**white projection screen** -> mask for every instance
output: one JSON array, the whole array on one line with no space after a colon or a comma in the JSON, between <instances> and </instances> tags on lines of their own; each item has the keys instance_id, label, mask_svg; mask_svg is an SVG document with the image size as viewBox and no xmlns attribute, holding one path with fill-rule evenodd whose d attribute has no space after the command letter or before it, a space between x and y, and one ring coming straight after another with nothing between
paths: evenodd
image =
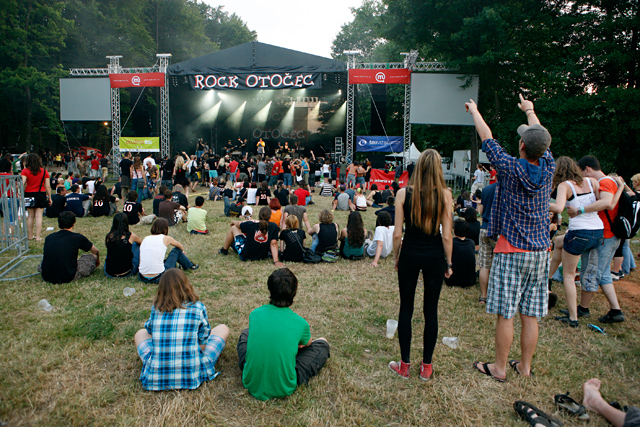
<instances>
[{"instance_id":1,"label":"white projection screen","mask_svg":"<svg viewBox=\"0 0 640 427\"><path fill-rule=\"evenodd\" d=\"M110 87L110 82L109 78L70 78L66 79L60 79L60 121L111 121Z\"/></svg>"},{"instance_id":2,"label":"white projection screen","mask_svg":"<svg viewBox=\"0 0 640 427\"><path fill-rule=\"evenodd\" d=\"M458 125L466 125L473 126L474 122L471 115L465 111L464 103L472 99L477 102L479 79L477 75L472 76L452 74L411 73L411 82L410 124ZM465 88L460 87L466 83L468 78L472 79L471 84Z\"/></svg>"}]
</instances>

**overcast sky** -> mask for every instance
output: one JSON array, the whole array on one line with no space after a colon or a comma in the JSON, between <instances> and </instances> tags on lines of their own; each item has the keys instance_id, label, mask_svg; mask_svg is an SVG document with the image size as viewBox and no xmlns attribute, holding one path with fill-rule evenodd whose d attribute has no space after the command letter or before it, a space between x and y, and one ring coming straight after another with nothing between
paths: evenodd
<instances>
[{"instance_id":1,"label":"overcast sky","mask_svg":"<svg viewBox=\"0 0 640 427\"><path fill-rule=\"evenodd\" d=\"M350 8L360 6L363 0L322 0L313 2L306 0L234 0L226 3L222 0L204 0L212 6L224 5L224 10L230 13L235 13L245 22L249 28L257 32L259 42L265 43L325 57L330 57L332 42L341 29L342 25L353 20Z\"/></svg>"}]
</instances>

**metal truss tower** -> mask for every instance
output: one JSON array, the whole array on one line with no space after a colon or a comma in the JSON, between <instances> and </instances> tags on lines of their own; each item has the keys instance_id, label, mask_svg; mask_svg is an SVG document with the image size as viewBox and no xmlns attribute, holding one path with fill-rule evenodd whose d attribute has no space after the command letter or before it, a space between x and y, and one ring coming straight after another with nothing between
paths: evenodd
<instances>
[{"instance_id":1,"label":"metal truss tower","mask_svg":"<svg viewBox=\"0 0 640 427\"><path fill-rule=\"evenodd\" d=\"M160 62L150 67L122 68L120 64L121 55L107 56L110 62L107 68L74 68L70 69L70 75L75 77L80 76L107 77L111 74L128 73L142 73L161 72L165 74L165 85L161 89L160 93L161 101L161 156L169 155L170 151L169 101L169 92L167 70L172 54L156 54ZM121 158L119 147L119 141L121 134L121 126L120 93L118 88L110 88L112 135L113 165L119 164Z\"/></svg>"},{"instance_id":2,"label":"metal truss tower","mask_svg":"<svg viewBox=\"0 0 640 427\"><path fill-rule=\"evenodd\" d=\"M164 73L165 77L165 85L160 89L161 107L161 157L163 158L170 155L170 124L169 117L170 119L169 108L169 85L167 71L171 54L157 54L160 64L160 72Z\"/></svg>"},{"instance_id":3,"label":"metal truss tower","mask_svg":"<svg viewBox=\"0 0 640 427\"><path fill-rule=\"evenodd\" d=\"M395 69L408 68L411 72L422 71L451 71L456 69L448 67L443 63L437 62L416 62L418 55L418 50L412 50L408 53L402 53L405 57L404 62L392 63L356 63L355 56L361 52L350 50L343 52L348 55L347 64L347 69ZM349 162L353 160L353 154L354 125L355 121L354 114L354 95L355 85L348 83L347 102L347 144L346 155ZM411 83L405 85L405 89L404 112L403 116L404 122L404 142L403 163L405 168L409 160L411 141L410 107L411 99Z\"/></svg>"}]
</instances>

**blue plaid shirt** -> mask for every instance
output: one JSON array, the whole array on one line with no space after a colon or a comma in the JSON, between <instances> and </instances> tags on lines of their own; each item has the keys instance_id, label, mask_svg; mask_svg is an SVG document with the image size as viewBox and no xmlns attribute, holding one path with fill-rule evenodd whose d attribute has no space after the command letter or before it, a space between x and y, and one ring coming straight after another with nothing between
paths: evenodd
<instances>
[{"instance_id":1,"label":"blue plaid shirt","mask_svg":"<svg viewBox=\"0 0 640 427\"><path fill-rule=\"evenodd\" d=\"M551 192L552 180L555 170L555 161L548 149L539 160L539 166L532 165L523 159L517 159L507 154L503 147L494 139L488 139L483 142L482 148L491 163L497 171L497 186L495 192L487 234L495 239L499 235L503 235L511 245L517 248L529 251L545 251L551 246L549 226L549 201Z\"/></svg>"},{"instance_id":2,"label":"blue plaid shirt","mask_svg":"<svg viewBox=\"0 0 640 427\"><path fill-rule=\"evenodd\" d=\"M205 307L200 301L187 305L185 309L179 308L171 312L160 312L153 307L149 319L145 324L145 328L152 336L152 351L143 362L143 367L140 377L143 388L147 390L190 389L196 389L202 382L213 379L217 375L214 368L215 362L202 352L199 345L206 344L211 329L207 317L207 312Z\"/></svg>"}]
</instances>

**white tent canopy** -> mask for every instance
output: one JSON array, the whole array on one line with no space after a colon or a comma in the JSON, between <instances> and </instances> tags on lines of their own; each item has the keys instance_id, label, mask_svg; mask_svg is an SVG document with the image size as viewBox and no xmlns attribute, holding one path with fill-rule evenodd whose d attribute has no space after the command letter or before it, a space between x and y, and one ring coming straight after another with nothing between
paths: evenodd
<instances>
[{"instance_id":1,"label":"white tent canopy","mask_svg":"<svg viewBox=\"0 0 640 427\"><path fill-rule=\"evenodd\" d=\"M411 161L416 162L419 157L421 153L416 147L414 143L411 143L410 149L409 152L409 161ZM401 151L400 153L393 153L385 156L386 158L391 159L401 159L405 156L404 155Z\"/></svg>"}]
</instances>

